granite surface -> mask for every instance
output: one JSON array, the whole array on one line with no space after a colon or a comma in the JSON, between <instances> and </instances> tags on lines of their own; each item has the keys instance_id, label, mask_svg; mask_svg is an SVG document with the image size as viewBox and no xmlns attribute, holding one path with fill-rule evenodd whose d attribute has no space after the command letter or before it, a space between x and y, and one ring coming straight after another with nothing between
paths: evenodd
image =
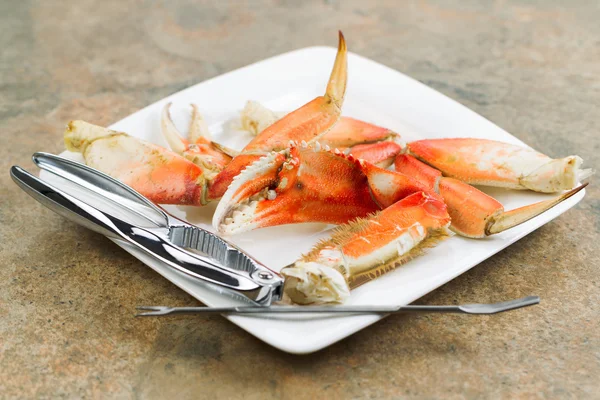
<instances>
[{"instance_id":1,"label":"granite surface","mask_svg":"<svg viewBox=\"0 0 600 400\"><path fill-rule=\"evenodd\" d=\"M133 319L134 306L141 304L197 305L196 301L104 238L64 220L33 201L12 183L7 170L15 163L33 170L30 156L34 151L62 152L62 128L72 117L107 125L163 97L195 83L270 56L310 45L334 45L336 29L342 28L353 51L404 72L473 109L541 151L554 156L578 154L597 169L600 164L600 23L600 3L593 1L408 1L240 2L82 1L46 2L0 0L0 184L0 398L242 398L247 399L386 398L600 398L600 274L599 270L600 186L594 177L584 200L572 210L419 301L424 304L499 300L537 293L544 299L542 305L522 311L488 317L421 315L390 317L318 353L301 357L280 353L218 316L206 318Z\"/></svg>"}]
</instances>

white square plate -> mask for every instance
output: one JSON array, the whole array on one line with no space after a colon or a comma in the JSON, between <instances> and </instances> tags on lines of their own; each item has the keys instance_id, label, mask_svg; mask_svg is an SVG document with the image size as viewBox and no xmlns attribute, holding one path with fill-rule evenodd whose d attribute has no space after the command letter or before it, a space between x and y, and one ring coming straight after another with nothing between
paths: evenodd
<instances>
[{"instance_id":1,"label":"white square plate","mask_svg":"<svg viewBox=\"0 0 600 400\"><path fill-rule=\"evenodd\" d=\"M247 100L256 100L275 110L285 111L294 109L323 93L336 51L328 47L311 47L288 53L256 63L191 87L157 102L109 127L166 146L160 134L160 111L166 102L173 102L172 112L176 123L184 133L189 103L196 103L209 124L216 141L240 149L251 137L229 130L226 122L237 116ZM522 145L523 143L494 124L434 90L394 70L354 54L349 54L349 75L344 114L383 126L398 132L407 141L423 138L464 137L480 137ZM561 204L520 226L483 240L475 240L453 236L406 265L354 290L348 304L393 305L408 304L461 274L569 209L584 197L583 191ZM228 316L229 320L272 346L290 353L311 353L336 342L383 318L368 315L310 319L289 316L266 318L246 316ZM303 224L262 229L228 238L272 269L277 271L297 258L321 238L326 237L330 226L322 224ZM231 300L202 288L190 278L144 258L143 254L126 249L173 283L207 305L214 306L231 304ZM214 204L201 208L165 206L170 213L210 230ZM548 195L527 192L485 189L510 209L545 199ZM65 156L81 160L80 155L64 152Z\"/></svg>"}]
</instances>

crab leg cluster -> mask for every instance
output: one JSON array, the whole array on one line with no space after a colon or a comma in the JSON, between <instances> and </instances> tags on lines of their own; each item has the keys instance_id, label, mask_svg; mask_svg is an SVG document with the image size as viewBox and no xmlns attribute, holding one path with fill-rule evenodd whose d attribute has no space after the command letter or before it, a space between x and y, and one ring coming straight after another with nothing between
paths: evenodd
<instances>
[{"instance_id":1,"label":"crab leg cluster","mask_svg":"<svg viewBox=\"0 0 600 400\"><path fill-rule=\"evenodd\" d=\"M303 222L319 222L342 224L351 220L388 207L404 197L419 192L425 192L446 202L452 221L451 229L462 236L480 238L506 230L528 220L568 198L583 188L583 185L554 198L506 212L501 203L472 186L452 178L443 177L440 171L436 170L408 155L399 155L396 159L396 171L385 169L337 150L326 150L317 142L309 145L291 142L288 149L265 156L244 170L237 176L221 200L213 217L213 224L220 234L229 235L270 226Z\"/></svg>"},{"instance_id":2,"label":"crab leg cluster","mask_svg":"<svg viewBox=\"0 0 600 400\"><path fill-rule=\"evenodd\" d=\"M182 137L170 117L168 104L163 108L161 128L170 150L119 132L79 121L70 122L65 132L66 149L81 152L87 164L123 181L156 203L199 206L220 199L212 222L219 234L230 235L259 228L292 223L323 222L341 225L330 238L320 243L309 253L281 272L286 278L286 291L292 300L300 304L344 301L351 289L405 262L447 235L446 227L466 237L480 238L509 229L538 215L576 193L586 185L574 187L593 172L581 168L582 160L577 155L556 160L527 148L481 139L431 139L401 144L399 135L385 128L341 115L347 80L346 44L340 32L338 51L325 93L290 113L276 113L255 102L249 102L242 113L241 126L256 135L241 151L235 151L213 142L208 129L196 106L192 105L192 115L188 138ZM470 185L479 184L552 193L566 191L554 198L506 212L501 203Z\"/></svg>"}]
</instances>

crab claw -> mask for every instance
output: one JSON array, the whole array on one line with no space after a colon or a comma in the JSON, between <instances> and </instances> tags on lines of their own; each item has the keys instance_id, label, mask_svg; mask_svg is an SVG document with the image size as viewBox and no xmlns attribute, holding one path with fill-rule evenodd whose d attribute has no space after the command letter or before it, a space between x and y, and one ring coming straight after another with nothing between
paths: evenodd
<instances>
[{"instance_id":1,"label":"crab claw","mask_svg":"<svg viewBox=\"0 0 600 400\"><path fill-rule=\"evenodd\" d=\"M346 87L347 75L347 47L343 36L340 31L338 51L324 97L320 96L296 110L290 113L267 128L254 138L230 164L224 169L223 173L218 175L212 183L211 198L218 198L223 196L235 177L258 156L264 155L272 151L280 151L288 148L290 141L305 142L314 141L331 129L338 120L340 115Z\"/></svg>"},{"instance_id":2,"label":"crab claw","mask_svg":"<svg viewBox=\"0 0 600 400\"><path fill-rule=\"evenodd\" d=\"M319 142L323 145L327 145L333 148L346 148L358 145L367 144L373 144L384 141L394 140L398 138L398 134L388 129L370 123L346 116L342 116L334 126L326 133L319 138ZM255 136L257 135L287 114L284 112L274 112L256 101L248 101L240 114L240 122L241 128Z\"/></svg>"},{"instance_id":3,"label":"crab claw","mask_svg":"<svg viewBox=\"0 0 600 400\"><path fill-rule=\"evenodd\" d=\"M213 225L220 234L230 234L242 232L264 226L260 218L264 202L269 198L273 199L272 189L278 182L278 173L286 158L286 151L272 152L260 158L246 167L239 175L233 178L229 188L221 199L213 216Z\"/></svg>"},{"instance_id":4,"label":"crab claw","mask_svg":"<svg viewBox=\"0 0 600 400\"><path fill-rule=\"evenodd\" d=\"M434 197L440 197L425 186L405 175L378 167L367 162L345 154L338 150L326 150L318 143L310 144L303 143L298 146L293 144L288 149L278 152L273 152L256 161L237 176L222 198L214 215L213 225L221 234L234 234L261 227L304 222L318 222L341 224L389 206L401 199L416 192L427 191Z\"/></svg>"},{"instance_id":5,"label":"crab claw","mask_svg":"<svg viewBox=\"0 0 600 400\"><path fill-rule=\"evenodd\" d=\"M287 147L290 140L309 142L320 137L332 128L339 119L346 89L347 75L347 46L343 35L340 31L338 51L324 96L320 96L296 110L288 114L270 126L248 144L243 151L265 151L281 150Z\"/></svg>"},{"instance_id":6,"label":"crab claw","mask_svg":"<svg viewBox=\"0 0 600 400\"><path fill-rule=\"evenodd\" d=\"M206 179L201 168L193 163L175 153L156 145L144 141L121 132L114 131L82 121L71 121L68 125L64 134L65 143L68 150L81 152L87 165L106 173L130 186L154 202L162 204L200 205L205 204Z\"/></svg>"},{"instance_id":7,"label":"crab claw","mask_svg":"<svg viewBox=\"0 0 600 400\"><path fill-rule=\"evenodd\" d=\"M219 203L213 219L213 225L220 234L235 234L261 227L304 222L321 222L337 224L344 223L358 216L365 216L380 209L374 200L369 187L367 178L356 159L327 151L307 146L293 146L283 151L270 153L256 161L244 170L235 178Z\"/></svg>"},{"instance_id":8,"label":"crab claw","mask_svg":"<svg viewBox=\"0 0 600 400\"><path fill-rule=\"evenodd\" d=\"M509 229L529 220L566 200L585 188L589 183L585 183L568 191L555 198L533 204L508 211L503 210L490 218L485 228L485 234L488 235L499 233L505 230Z\"/></svg>"},{"instance_id":9,"label":"crab claw","mask_svg":"<svg viewBox=\"0 0 600 400\"><path fill-rule=\"evenodd\" d=\"M200 114L196 105L192 103L192 114L189 129L189 140L182 137L172 120L169 111L171 103L167 103L163 109L161 119L161 130L164 137L173 151L181 155L195 164L201 167L205 174L207 179L212 179L228 165L232 159L222 147L212 142L208 127L205 121Z\"/></svg>"}]
</instances>

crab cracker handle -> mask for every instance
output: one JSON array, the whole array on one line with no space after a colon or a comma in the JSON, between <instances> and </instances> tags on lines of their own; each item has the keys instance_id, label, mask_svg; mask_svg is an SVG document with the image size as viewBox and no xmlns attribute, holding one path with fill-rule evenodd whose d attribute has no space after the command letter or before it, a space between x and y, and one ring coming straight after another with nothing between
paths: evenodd
<instances>
[{"instance_id":1,"label":"crab cracker handle","mask_svg":"<svg viewBox=\"0 0 600 400\"><path fill-rule=\"evenodd\" d=\"M168 219L168 215L164 211L142 195L133 189L114 178L97 170L91 168L85 165L62 157L47 153L41 152L37 152L33 154L32 159L37 166L44 170L69 180L86 189L96 193L109 200L114 204L121 208L125 207L128 212L132 212L146 219L157 226L166 226Z\"/></svg>"},{"instance_id":2,"label":"crab cracker handle","mask_svg":"<svg viewBox=\"0 0 600 400\"><path fill-rule=\"evenodd\" d=\"M64 217L85 227L108 237L135 247L159 261L179 271L208 283L233 291L257 303L265 305L269 304L277 295L279 287L273 283L264 284L251 277L222 266L218 264L211 259L188 251L169 242L163 235L153 232L154 229L147 229L135 226L122 220L115 216L94 207L51 185L32 175L18 166L12 166L11 171L11 177L23 190L44 205Z\"/></svg>"}]
</instances>

